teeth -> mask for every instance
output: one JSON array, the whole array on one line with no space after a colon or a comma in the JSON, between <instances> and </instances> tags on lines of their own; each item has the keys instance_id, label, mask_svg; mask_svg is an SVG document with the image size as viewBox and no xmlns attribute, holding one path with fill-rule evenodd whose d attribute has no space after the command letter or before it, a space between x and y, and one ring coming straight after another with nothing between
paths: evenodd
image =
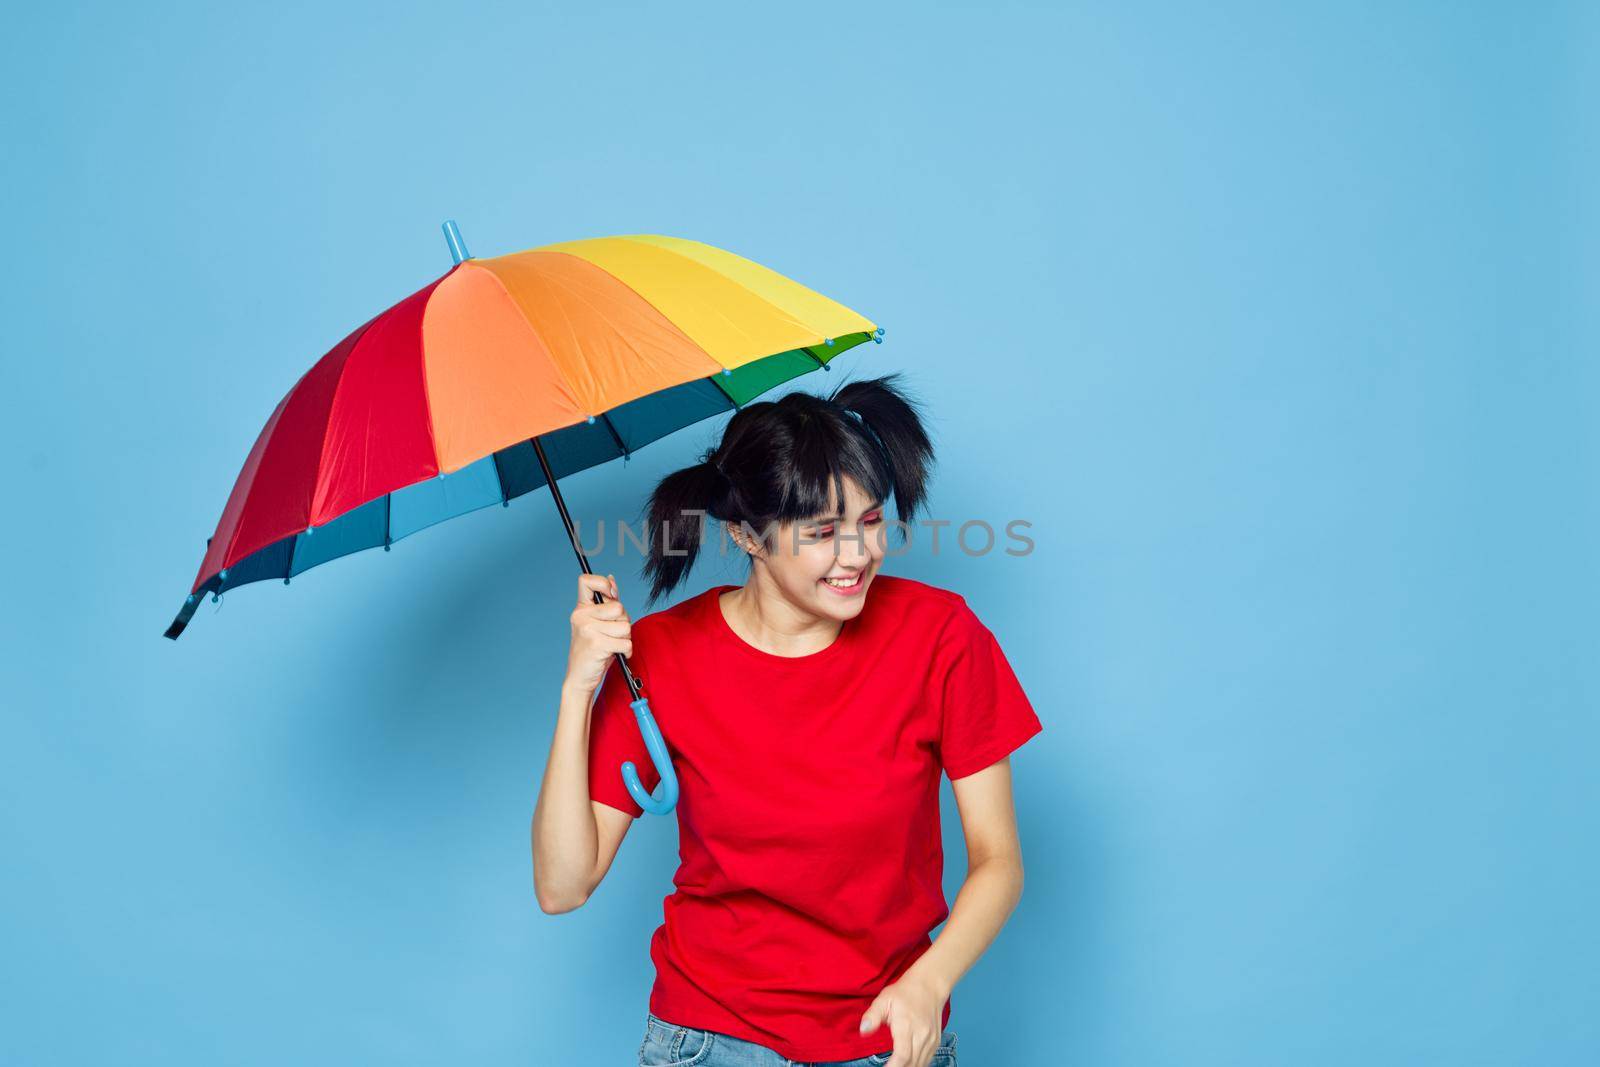
<instances>
[{"instance_id":1,"label":"teeth","mask_svg":"<svg viewBox=\"0 0 1600 1067\"><path fill-rule=\"evenodd\" d=\"M837 579L825 578L824 581L831 585L838 587L849 588L859 583L859 575L855 578L849 579Z\"/></svg>"}]
</instances>

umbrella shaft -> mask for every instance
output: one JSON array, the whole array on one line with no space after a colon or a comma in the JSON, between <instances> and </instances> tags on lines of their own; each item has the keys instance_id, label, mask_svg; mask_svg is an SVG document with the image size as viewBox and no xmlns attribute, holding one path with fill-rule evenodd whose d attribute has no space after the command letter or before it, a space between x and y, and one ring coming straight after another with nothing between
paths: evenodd
<instances>
[{"instance_id":1,"label":"umbrella shaft","mask_svg":"<svg viewBox=\"0 0 1600 1067\"><path fill-rule=\"evenodd\" d=\"M586 574L593 573L582 549L581 543L563 498L560 494L556 479L538 437L530 439L557 507L582 570ZM641 694L640 684L630 669L626 659L621 653L616 653L615 657L621 666L624 678L633 699L637 700ZM596 591L592 595L595 603L604 603L604 597Z\"/></svg>"}]
</instances>

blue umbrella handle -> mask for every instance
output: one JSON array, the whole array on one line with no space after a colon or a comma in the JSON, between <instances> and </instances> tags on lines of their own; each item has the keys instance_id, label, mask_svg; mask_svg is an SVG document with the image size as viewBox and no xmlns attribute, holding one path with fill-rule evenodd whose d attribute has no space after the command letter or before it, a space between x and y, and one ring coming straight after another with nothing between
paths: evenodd
<instances>
[{"instance_id":1,"label":"blue umbrella handle","mask_svg":"<svg viewBox=\"0 0 1600 1067\"><path fill-rule=\"evenodd\" d=\"M664 815L675 807L679 794L679 784L663 737L649 707L648 698L642 696L630 703L634 712L637 724L653 762L660 775L656 795L646 792L633 761L623 761L621 769L626 787L633 798L644 810L657 815Z\"/></svg>"}]
</instances>

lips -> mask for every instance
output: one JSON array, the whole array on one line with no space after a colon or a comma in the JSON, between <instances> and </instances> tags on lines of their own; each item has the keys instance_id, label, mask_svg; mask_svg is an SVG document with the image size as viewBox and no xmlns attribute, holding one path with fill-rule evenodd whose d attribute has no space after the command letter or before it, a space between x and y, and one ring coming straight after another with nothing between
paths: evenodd
<instances>
[{"instance_id":1,"label":"lips","mask_svg":"<svg viewBox=\"0 0 1600 1067\"><path fill-rule=\"evenodd\" d=\"M855 575L855 580L852 585L841 587L835 585L826 580L819 580L819 584L821 584L830 591L838 595L853 595L861 591L864 586L865 571Z\"/></svg>"}]
</instances>

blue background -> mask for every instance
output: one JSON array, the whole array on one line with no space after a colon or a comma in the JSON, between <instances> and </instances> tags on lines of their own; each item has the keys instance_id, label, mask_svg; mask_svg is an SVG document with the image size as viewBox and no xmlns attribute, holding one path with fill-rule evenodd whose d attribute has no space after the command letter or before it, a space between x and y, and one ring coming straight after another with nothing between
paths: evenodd
<instances>
[{"instance_id":1,"label":"blue background","mask_svg":"<svg viewBox=\"0 0 1600 1067\"><path fill-rule=\"evenodd\" d=\"M1013 760L1028 882L1019 910L952 997L964 1064L1570 1064L1600 1061L1596 598L1596 16L1579 5L1327 4L611 7L35 5L9 14L4 58L5 322L4 716L0 716L0 1059L9 1064L632 1063L653 971L646 952L676 860L676 824L647 816L586 908L551 917L535 905L528 837L564 663L575 567L553 507L539 492L306 573L206 601L180 642L163 639L250 444L283 391L347 330L449 267L439 221L454 216L479 257L581 236L650 231L697 238L752 257L859 308L887 331L801 388L902 368L929 404L942 458L932 508L941 518L1032 521L1033 554L972 556L922 541L890 569L963 592L999 636L1046 726ZM719 418L562 484L579 518L632 516L653 484L712 440ZM947 891L954 899L965 858L946 784ZM608 556L637 615L638 558ZM681 596L740 574L731 564L703 566Z\"/></svg>"}]
</instances>

